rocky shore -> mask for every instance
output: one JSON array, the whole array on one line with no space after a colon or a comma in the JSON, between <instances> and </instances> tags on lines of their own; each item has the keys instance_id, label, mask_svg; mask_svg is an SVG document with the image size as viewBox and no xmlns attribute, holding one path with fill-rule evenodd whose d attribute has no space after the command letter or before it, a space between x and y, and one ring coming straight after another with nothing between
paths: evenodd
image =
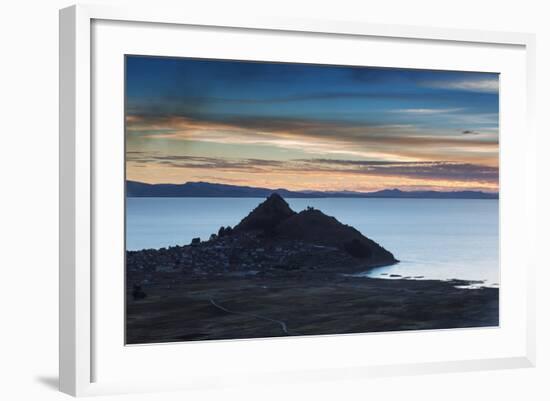
<instances>
[{"instance_id":1,"label":"rocky shore","mask_svg":"<svg viewBox=\"0 0 550 401\"><path fill-rule=\"evenodd\" d=\"M207 240L196 238L189 244L154 250L128 251L126 255L127 305L127 344L177 341L271 337L293 335L312 335L407 330L498 326L498 288L465 289L469 283L464 281L390 280L355 277L353 273L363 272L371 268L399 262L392 253L354 229L311 207L296 214L279 195L273 194L234 227L222 227Z\"/></svg>"}]
</instances>

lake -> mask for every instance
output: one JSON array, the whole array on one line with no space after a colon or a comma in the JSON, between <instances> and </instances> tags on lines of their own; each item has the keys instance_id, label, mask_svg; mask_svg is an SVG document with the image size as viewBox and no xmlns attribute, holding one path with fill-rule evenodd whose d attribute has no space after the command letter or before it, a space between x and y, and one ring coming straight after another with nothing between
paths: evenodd
<instances>
[{"instance_id":1,"label":"lake","mask_svg":"<svg viewBox=\"0 0 550 401\"><path fill-rule=\"evenodd\" d=\"M368 199L346 198L320 198L316 199L286 199L293 210L299 211L312 206L348 225L352 226L393 253L400 263L387 267L374 269L364 274L373 277L390 278L391 274L406 277L422 276L422 279L448 279L483 280L485 286L499 286L499 215L498 200L430 199ZM127 198L127 231L126 245L128 250L136 250L189 244L192 238L199 237L204 241L221 226L234 226L255 207L262 202L263 198Z\"/></svg>"}]
</instances>

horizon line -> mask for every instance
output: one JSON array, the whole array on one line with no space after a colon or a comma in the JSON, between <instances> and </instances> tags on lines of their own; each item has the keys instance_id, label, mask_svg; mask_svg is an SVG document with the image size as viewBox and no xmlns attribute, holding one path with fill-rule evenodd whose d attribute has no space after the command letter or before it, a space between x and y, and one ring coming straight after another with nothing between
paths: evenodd
<instances>
[{"instance_id":1,"label":"horizon line","mask_svg":"<svg viewBox=\"0 0 550 401\"><path fill-rule=\"evenodd\" d=\"M140 184L153 186L158 185L169 185L180 186L188 184L197 184L220 185L241 188L247 188L264 190L275 191L279 190L297 193L343 193L366 194L371 194L383 191L397 191L405 193L424 192L447 193L456 193L471 192L495 195L499 195L500 191L481 190L473 189L461 189L455 190L451 189L447 190L427 189L405 190L395 187L386 187L381 189L370 191L338 190L312 190L304 189L294 190L278 187L280 188L261 187L246 185L239 185L226 183L203 181L188 181L180 183L160 182L162 183L150 183L128 179L124 179L126 183L131 182Z\"/></svg>"}]
</instances>

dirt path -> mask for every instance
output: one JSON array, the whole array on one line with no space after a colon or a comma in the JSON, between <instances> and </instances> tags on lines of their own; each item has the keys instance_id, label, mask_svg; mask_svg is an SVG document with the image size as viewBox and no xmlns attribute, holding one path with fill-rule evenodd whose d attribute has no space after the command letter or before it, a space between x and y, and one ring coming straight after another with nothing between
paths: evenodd
<instances>
[{"instance_id":1,"label":"dirt path","mask_svg":"<svg viewBox=\"0 0 550 401\"><path fill-rule=\"evenodd\" d=\"M283 321L256 314L234 311L228 309L218 304L214 299L210 298L210 303L215 307L227 313L235 314L239 315L252 317L264 320L278 324L286 335L290 335L286 323ZM297 332L293 334L298 334Z\"/></svg>"}]
</instances>

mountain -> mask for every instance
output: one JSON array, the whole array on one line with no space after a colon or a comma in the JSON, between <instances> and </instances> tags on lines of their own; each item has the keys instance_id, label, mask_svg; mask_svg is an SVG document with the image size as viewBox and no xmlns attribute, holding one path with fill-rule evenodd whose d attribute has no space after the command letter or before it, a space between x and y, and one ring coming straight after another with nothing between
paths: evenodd
<instances>
[{"instance_id":1,"label":"mountain","mask_svg":"<svg viewBox=\"0 0 550 401\"><path fill-rule=\"evenodd\" d=\"M264 198L273 193L277 193L285 197L320 197L315 195L306 194L302 192L296 192L283 189L272 189L253 187L201 182L189 182L182 184L150 184L132 181L126 181L126 191L128 197L240 197L259 197Z\"/></svg>"},{"instance_id":2,"label":"mountain","mask_svg":"<svg viewBox=\"0 0 550 401\"><path fill-rule=\"evenodd\" d=\"M309 208L287 218L274 228L274 237L284 239L297 240L324 246L332 246L341 249L356 258L368 260L369 266L378 266L392 264L398 262L391 253L372 240L366 237L353 227L343 224L333 217L326 215L318 209Z\"/></svg>"},{"instance_id":3,"label":"mountain","mask_svg":"<svg viewBox=\"0 0 550 401\"><path fill-rule=\"evenodd\" d=\"M300 243L311 244L315 247L309 251L310 256L315 252L324 252L328 249L338 250L354 258L362 261L363 266L370 267L393 264L398 262L392 254L374 241L366 237L353 227L343 224L333 217L325 214L321 211L310 207L298 213L294 212L283 198L279 194L273 193L234 227L234 236L247 233L266 242L263 249L268 249L270 244L274 244Z\"/></svg>"},{"instance_id":4,"label":"mountain","mask_svg":"<svg viewBox=\"0 0 550 401\"><path fill-rule=\"evenodd\" d=\"M374 198L413 198L436 199L498 199L498 193L493 193L478 191L472 191L468 190L464 191L402 191L398 189L390 189L388 190L384 190L368 193L364 193L365 197Z\"/></svg>"},{"instance_id":5,"label":"mountain","mask_svg":"<svg viewBox=\"0 0 550 401\"><path fill-rule=\"evenodd\" d=\"M273 193L262 203L258 206L235 227L235 230L262 230L267 231L296 214L282 197L275 193Z\"/></svg>"},{"instance_id":6,"label":"mountain","mask_svg":"<svg viewBox=\"0 0 550 401\"><path fill-rule=\"evenodd\" d=\"M389 189L373 192L333 191L292 191L285 189L274 189L203 182L189 182L182 184L150 184L133 181L126 181L126 193L128 197L222 197L251 198L255 197L264 198L274 193L278 194L286 198L326 198L330 197L337 198L413 198L436 199L498 199L498 193L493 193L478 191L402 191L398 189Z\"/></svg>"}]
</instances>

